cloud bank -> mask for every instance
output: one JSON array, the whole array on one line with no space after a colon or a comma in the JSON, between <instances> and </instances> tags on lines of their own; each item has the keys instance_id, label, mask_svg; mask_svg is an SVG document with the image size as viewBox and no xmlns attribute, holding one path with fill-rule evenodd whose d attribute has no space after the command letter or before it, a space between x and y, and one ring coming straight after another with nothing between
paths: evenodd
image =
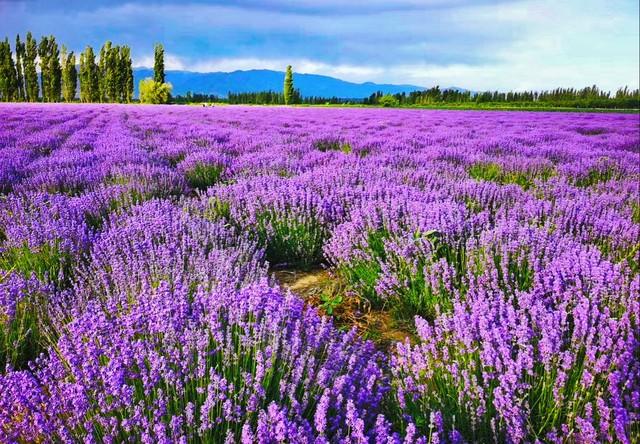
<instances>
[{"instance_id":1,"label":"cloud bank","mask_svg":"<svg viewBox=\"0 0 640 444\"><path fill-rule=\"evenodd\" d=\"M410 83L426 86L458 86L476 90L514 90L585 86L595 83L608 90L627 85L636 88L640 78L638 4L635 0L504 1L432 0L365 1L257 0L180 2L176 0L138 1L56 2L0 0L0 16L4 17L3 31L13 39L16 33L55 34L60 42L77 51L89 43L97 49L106 39L131 45L135 65L151 66L153 45L157 40L164 43L167 55L166 68L196 71L232 71L238 69L283 69L289 63L299 72L329 75L356 82Z\"/></svg>"}]
</instances>

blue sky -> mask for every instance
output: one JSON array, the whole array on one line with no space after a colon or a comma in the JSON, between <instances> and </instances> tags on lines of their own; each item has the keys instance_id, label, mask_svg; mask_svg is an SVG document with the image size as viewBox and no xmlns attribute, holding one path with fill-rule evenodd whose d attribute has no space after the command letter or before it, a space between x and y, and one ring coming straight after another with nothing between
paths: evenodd
<instances>
[{"instance_id":1,"label":"blue sky","mask_svg":"<svg viewBox=\"0 0 640 444\"><path fill-rule=\"evenodd\" d=\"M356 82L367 81L465 87L476 90L494 89L505 90L540 89L561 86L581 87L595 83L608 90L627 85L637 89L640 77L638 0L525 0L521 1L415 0L294 0L182 1L177 0L139 1L80 1L0 0L0 36L24 35L28 29L36 35L53 34L72 50L79 51L88 43L98 49L106 39L131 46L135 66L151 66L154 41L165 44L167 68L206 72L259 68L283 70L285 64L293 64L294 71L329 75Z\"/></svg>"}]
</instances>

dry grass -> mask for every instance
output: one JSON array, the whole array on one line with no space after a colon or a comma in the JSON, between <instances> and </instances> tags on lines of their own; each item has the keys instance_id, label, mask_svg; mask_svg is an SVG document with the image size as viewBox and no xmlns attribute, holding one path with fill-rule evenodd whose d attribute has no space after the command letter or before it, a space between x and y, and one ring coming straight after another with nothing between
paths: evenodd
<instances>
[{"instance_id":1,"label":"dry grass","mask_svg":"<svg viewBox=\"0 0 640 444\"><path fill-rule=\"evenodd\" d=\"M367 300L360 298L354 293L349 291L345 284L325 269L299 270L291 270L281 269L272 272L273 277L280 286L294 293L311 305L319 309L322 314L332 316L337 326L342 329L348 329L355 328L362 337L373 340L381 349L390 349L394 343L408 339L412 341L414 337L412 332L413 320L401 323L394 319L387 310L373 310Z\"/></svg>"}]
</instances>

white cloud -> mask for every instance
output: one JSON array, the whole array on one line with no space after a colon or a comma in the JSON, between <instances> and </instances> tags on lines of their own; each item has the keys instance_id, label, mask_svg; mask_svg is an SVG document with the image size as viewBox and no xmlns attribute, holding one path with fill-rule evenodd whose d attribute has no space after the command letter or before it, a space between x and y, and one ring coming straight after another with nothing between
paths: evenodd
<instances>
[{"instance_id":1,"label":"white cloud","mask_svg":"<svg viewBox=\"0 0 640 444\"><path fill-rule=\"evenodd\" d=\"M352 0L348 13L340 14L340 0L289 2L285 0L241 0L216 4L170 0L144 4L136 0L66 11L63 7L43 11L12 7L3 12L8 35L30 29L37 35L53 33L74 49L91 43L97 51L106 39L130 45L137 66L153 66L151 51L156 40L166 44L166 68L201 72L258 69L283 70L288 63L298 72L324 74L355 82L408 83L426 86L458 86L476 90L550 88L561 86L580 87L595 83L608 90L627 85L637 89L640 78L638 0L521 0L517 1L429 0L401 0L389 5L383 0Z\"/></svg>"},{"instance_id":2,"label":"white cloud","mask_svg":"<svg viewBox=\"0 0 640 444\"><path fill-rule=\"evenodd\" d=\"M166 54L165 67L169 70L186 70L196 72L229 72L237 70L264 69L283 71L287 64L291 64L297 73L302 73L326 75L357 83L372 81L379 83L403 83L428 87L438 85L442 87L456 86L476 90L513 90L548 89L558 87L581 87L591 85L594 78L611 80L597 82L603 89L612 91L619 87L627 85L634 88L638 88L638 76L624 64L610 64L604 65L587 60L567 66L562 65L556 66L544 64L529 53L511 56L509 63L482 65L453 64L441 65L421 63L411 64L400 64L386 67L339 64L334 65L307 59L283 59L229 58L200 60L193 62L171 54ZM153 56L146 56L135 61L136 66L153 67Z\"/></svg>"},{"instance_id":3,"label":"white cloud","mask_svg":"<svg viewBox=\"0 0 640 444\"><path fill-rule=\"evenodd\" d=\"M169 53L165 53L164 60L166 70L186 70L197 71L192 69L178 56ZM132 61L134 66L135 67L145 67L152 68L154 65L154 55L146 55L140 58L136 58ZM208 72L206 71L198 71L199 72Z\"/></svg>"}]
</instances>

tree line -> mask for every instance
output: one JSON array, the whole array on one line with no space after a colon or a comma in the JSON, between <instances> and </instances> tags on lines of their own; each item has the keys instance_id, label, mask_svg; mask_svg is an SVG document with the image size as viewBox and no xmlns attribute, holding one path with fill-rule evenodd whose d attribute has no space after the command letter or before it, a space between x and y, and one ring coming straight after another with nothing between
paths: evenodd
<instances>
[{"instance_id":1,"label":"tree line","mask_svg":"<svg viewBox=\"0 0 640 444\"><path fill-rule=\"evenodd\" d=\"M302 103L302 98L299 90L295 89L289 98L287 103L284 92L271 91L247 92L239 92L241 93L231 92L228 93L226 102L230 104L251 104L274 105L297 104Z\"/></svg>"},{"instance_id":2,"label":"tree line","mask_svg":"<svg viewBox=\"0 0 640 444\"><path fill-rule=\"evenodd\" d=\"M16 101L71 102L76 100L78 85L80 89L79 100L84 103L97 102L129 103L133 101L134 81L130 47L125 45L119 46L107 41L101 48L98 61L92 46L87 46L79 58L79 74L74 51L68 52L65 46L59 47L54 36L43 36L38 44L29 31L24 42L17 35L15 43L15 58L8 38L0 42L0 101ZM211 95L188 92L186 96L171 97L171 84L166 82L164 67L164 47L156 43L154 50L154 77L142 80L139 86L141 103L184 103L222 101L232 104L286 105L293 104L342 104L361 103L365 105L382 106L494 105L589 108L623 108L632 109L640 107L640 89L632 90L626 87L618 89L614 94L601 90L595 85L581 89L562 88L546 91L502 92L496 91L475 92L453 89L442 89L438 86L406 93L388 94L378 91L363 99L346 99L334 97L303 96L294 86L292 67L287 65L282 92L272 91L246 92L229 92L226 99ZM39 64L40 75L36 72Z\"/></svg>"},{"instance_id":3,"label":"tree line","mask_svg":"<svg viewBox=\"0 0 640 444\"><path fill-rule=\"evenodd\" d=\"M245 93L240 93L228 92L227 97L223 97L215 94L196 93L188 91L183 95L179 95L172 97L172 103L182 104L197 103L217 103L240 104L271 105L286 105L283 94L270 90L264 91ZM348 99L336 97L308 96L301 96L297 89L291 103L296 104L315 105L363 103L363 99Z\"/></svg>"},{"instance_id":4,"label":"tree line","mask_svg":"<svg viewBox=\"0 0 640 444\"><path fill-rule=\"evenodd\" d=\"M42 36L39 44L29 31L26 36L26 41L22 42L18 34L14 45L15 57L7 37L0 45L0 100L4 101L55 102L65 101L72 102L78 97L78 86L80 91L79 98L81 102L99 102L130 103L133 98L134 82L130 47L126 45L114 45L108 40L102 47L97 61L93 48L88 45L80 55L78 72L77 58L73 51L68 51L65 46L59 47L54 36ZM38 76L38 66L41 72Z\"/></svg>"},{"instance_id":5,"label":"tree line","mask_svg":"<svg viewBox=\"0 0 640 444\"><path fill-rule=\"evenodd\" d=\"M608 108L637 109L640 105L640 89L633 90L626 87L618 89L614 94L604 91L595 85L581 89L567 88L557 88L553 90L513 92L490 91L474 93L470 91L451 89L442 89L438 86L428 89L390 95L379 91L366 98L363 103L369 105L395 106L463 104L508 104L514 106L538 106L584 108Z\"/></svg>"}]
</instances>

